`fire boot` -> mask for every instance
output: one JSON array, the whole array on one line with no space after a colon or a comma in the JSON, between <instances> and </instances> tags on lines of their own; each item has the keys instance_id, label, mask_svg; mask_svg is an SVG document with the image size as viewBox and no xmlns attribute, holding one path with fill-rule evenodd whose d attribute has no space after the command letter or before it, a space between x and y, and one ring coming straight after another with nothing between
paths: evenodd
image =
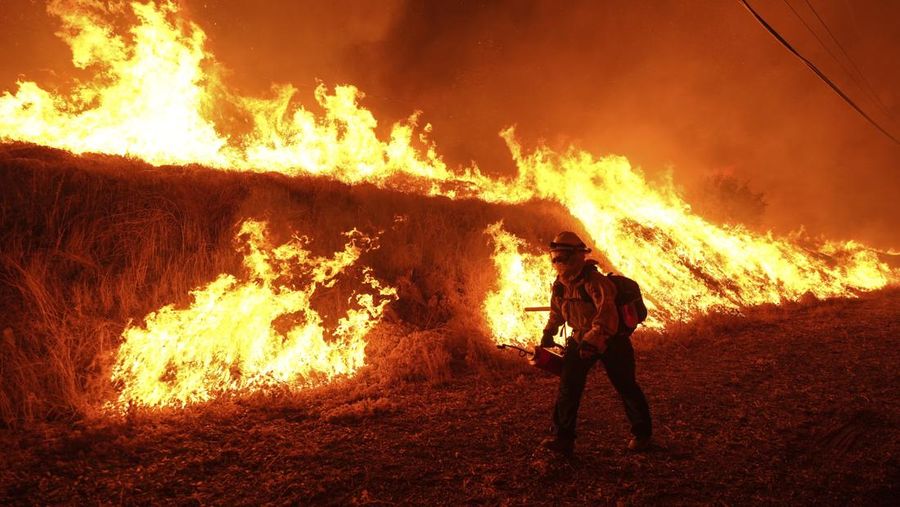
<instances>
[{"instance_id":1,"label":"fire boot","mask_svg":"<svg viewBox=\"0 0 900 507\"><path fill-rule=\"evenodd\" d=\"M575 441L573 439L556 436L554 437L547 437L541 441L540 445L544 448L564 456L569 457L573 454Z\"/></svg>"},{"instance_id":2,"label":"fire boot","mask_svg":"<svg viewBox=\"0 0 900 507\"><path fill-rule=\"evenodd\" d=\"M652 441L652 437L648 436L640 438L638 437L633 437L629 442L627 448L631 451L638 452L646 450L650 446Z\"/></svg>"}]
</instances>

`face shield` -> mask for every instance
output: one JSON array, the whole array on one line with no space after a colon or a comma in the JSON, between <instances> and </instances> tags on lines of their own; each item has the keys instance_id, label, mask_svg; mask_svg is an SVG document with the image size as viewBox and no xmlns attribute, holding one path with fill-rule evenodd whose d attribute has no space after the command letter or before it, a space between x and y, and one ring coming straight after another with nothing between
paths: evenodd
<instances>
[{"instance_id":1,"label":"face shield","mask_svg":"<svg viewBox=\"0 0 900 507\"><path fill-rule=\"evenodd\" d=\"M578 271L583 263L585 252L579 249L571 248L556 248L551 250L550 255L552 266L558 275L570 275Z\"/></svg>"},{"instance_id":2,"label":"face shield","mask_svg":"<svg viewBox=\"0 0 900 507\"><path fill-rule=\"evenodd\" d=\"M551 257L551 261L554 265L561 264L566 264L574 257L575 249L560 249L558 250L552 250L550 253Z\"/></svg>"}]
</instances>

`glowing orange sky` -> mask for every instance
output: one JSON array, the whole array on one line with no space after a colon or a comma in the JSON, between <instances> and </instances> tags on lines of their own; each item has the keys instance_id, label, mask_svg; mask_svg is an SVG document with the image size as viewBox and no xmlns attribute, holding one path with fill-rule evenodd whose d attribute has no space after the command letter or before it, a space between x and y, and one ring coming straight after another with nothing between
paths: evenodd
<instances>
[{"instance_id":1,"label":"glowing orange sky","mask_svg":"<svg viewBox=\"0 0 900 507\"><path fill-rule=\"evenodd\" d=\"M474 159L487 171L508 171L513 164L496 132L513 123L526 144L542 138L553 144L576 142L593 151L624 154L652 175L674 166L675 179L691 192L709 173L724 172L749 180L751 188L764 193L769 205L763 224L784 232L805 224L809 230L895 248L900 243L895 222L900 213L900 149L878 133L763 31L737 2L630 2L618 6L597 2L506 1L484 2L261 2L228 0L183 2L186 12L209 34L209 47L230 71L229 81L249 92L267 91L270 82L290 82L302 90L311 90L318 79L330 84L354 83L367 93L366 103L386 124L419 108L434 126L434 138L448 162L465 164ZM900 4L874 1L860 2L811 0L870 80L893 118L900 119L900 36L895 27ZM57 24L46 15L43 1L0 0L0 91L12 90L19 76L47 85L64 84L73 73L67 46L53 36ZM828 72L884 124L900 136L900 124L879 113L779 0L757 0L754 4L790 40ZM791 2L813 22L801 0Z\"/></svg>"}]
</instances>

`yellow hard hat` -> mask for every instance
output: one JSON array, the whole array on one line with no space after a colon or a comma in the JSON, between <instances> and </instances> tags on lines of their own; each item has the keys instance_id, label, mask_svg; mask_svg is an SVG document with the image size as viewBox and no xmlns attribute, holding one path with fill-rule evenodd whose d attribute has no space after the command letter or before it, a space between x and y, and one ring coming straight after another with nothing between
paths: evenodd
<instances>
[{"instance_id":1,"label":"yellow hard hat","mask_svg":"<svg viewBox=\"0 0 900 507\"><path fill-rule=\"evenodd\" d=\"M568 231L561 232L551 241L550 246L551 251L555 250L559 250L582 251L587 253L592 251L586 245L574 232Z\"/></svg>"}]
</instances>

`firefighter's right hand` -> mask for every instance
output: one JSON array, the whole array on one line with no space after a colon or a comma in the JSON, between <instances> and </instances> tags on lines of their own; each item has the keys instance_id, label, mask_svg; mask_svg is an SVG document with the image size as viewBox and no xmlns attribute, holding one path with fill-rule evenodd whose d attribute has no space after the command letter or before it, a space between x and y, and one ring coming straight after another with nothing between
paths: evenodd
<instances>
[{"instance_id":1,"label":"firefighter's right hand","mask_svg":"<svg viewBox=\"0 0 900 507\"><path fill-rule=\"evenodd\" d=\"M554 340L554 333L547 331L545 331L542 336L540 346L544 348L549 348L557 346Z\"/></svg>"},{"instance_id":2,"label":"firefighter's right hand","mask_svg":"<svg viewBox=\"0 0 900 507\"><path fill-rule=\"evenodd\" d=\"M587 342L583 341L579 347L579 354L582 359L590 359L596 356L602 352L599 348L592 344Z\"/></svg>"}]
</instances>

